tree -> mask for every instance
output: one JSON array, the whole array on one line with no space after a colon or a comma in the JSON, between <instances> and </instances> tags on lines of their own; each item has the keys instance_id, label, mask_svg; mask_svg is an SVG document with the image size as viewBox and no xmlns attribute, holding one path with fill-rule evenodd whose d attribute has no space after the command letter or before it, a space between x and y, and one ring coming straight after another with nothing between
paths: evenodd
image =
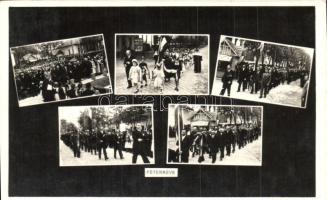
<instances>
[{"instance_id":1,"label":"tree","mask_svg":"<svg viewBox=\"0 0 327 200\"><path fill-rule=\"evenodd\" d=\"M40 54L42 58L43 59L47 59L49 57L53 57L52 51L55 49L56 49L62 45L63 45L63 42L61 41L56 41L58 42L54 42L44 43L40 44L39 49L40 47Z\"/></svg>"},{"instance_id":2,"label":"tree","mask_svg":"<svg viewBox=\"0 0 327 200\"><path fill-rule=\"evenodd\" d=\"M102 107L91 107L91 113L92 117L91 126L94 127L98 128L103 127L108 123L107 117L108 117L104 108Z\"/></svg>"},{"instance_id":3,"label":"tree","mask_svg":"<svg viewBox=\"0 0 327 200\"><path fill-rule=\"evenodd\" d=\"M67 126L68 126L67 120L63 119L61 119L60 122L60 134L65 134L67 130Z\"/></svg>"},{"instance_id":4,"label":"tree","mask_svg":"<svg viewBox=\"0 0 327 200\"><path fill-rule=\"evenodd\" d=\"M141 106L137 106L139 107L130 107L126 108L120 113L120 117L121 121L128 124L133 124L131 125L135 126L135 123L149 119L150 115L150 112L147 107Z\"/></svg>"},{"instance_id":5,"label":"tree","mask_svg":"<svg viewBox=\"0 0 327 200\"><path fill-rule=\"evenodd\" d=\"M83 110L85 111L82 111L79 117L78 122L82 130L91 130L92 128L92 121L87 110Z\"/></svg>"},{"instance_id":6,"label":"tree","mask_svg":"<svg viewBox=\"0 0 327 200\"><path fill-rule=\"evenodd\" d=\"M12 53L15 55L16 64L17 63L19 64L15 66L21 67L22 61L23 61L23 57L28 54L37 54L38 52L38 50L37 50L35 45L31 45L27 46L23 46L14 48L11 48Z\"/></svg>"}]
</instances>

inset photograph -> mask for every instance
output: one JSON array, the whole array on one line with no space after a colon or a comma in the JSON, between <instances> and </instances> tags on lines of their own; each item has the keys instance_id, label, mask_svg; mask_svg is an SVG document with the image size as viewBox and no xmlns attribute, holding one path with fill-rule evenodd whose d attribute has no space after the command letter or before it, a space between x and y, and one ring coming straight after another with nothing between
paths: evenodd
<instances>
[{"instance_id":1,"label":"inset photograph","mask_svg":"<svg viewBox=\"0 0 327 200\"><path fill-rule=\"evenodd\" d=\"M168 109L167 154L167 164L181 164L204 165L237 165L262 166L262 126L263 106L239 106L209 105L170 104Z\"/></svg>"},{"instance_id":2,"label":"inset photograph","mask_svg":"<svg viewBox=\"0 0 327 200\"><path fill-rule=\"evenodd\" d=\"M128 95L132 94L139 95L209 95L209 35L204 35L194 34L190 35L186 34L116 34L115 39L116 48L115 49L116 56L115 65L115 94Z\"/></svg>"},{"instance_id":3,"label":"inset photograph","mask_svg":"<svg viewBox=\"0 0 327 200\"><path fill-rule=\"evenodd\" d=\"M59 154L60 166L85 166L108 165L122 165L145 164L154 164L155 161L154 154L153 119L153 109L152 105L111 105L109 106L81 106L59 107Z\"/></svg>"},{"instance_id":4,"label":"inset photograph","mask_svg":"<svg viewBox=\"0 0 327 200\"><path fill-rule=\"evenodd\" d=\"M220 39L216 68L216 72L211 95L231 97L238 99L268 103L294 107L305 108L309 90L310 77L314 53L314 49L310 48L281 44L269 42L222 35Z\"/></svg>"},{"instance_id":5,"label":"inset photograph","mask_svg":"<svg viewBox=\"0 0 327 200\"><path fill-rule=\"evenodd\" d=\"M67 39L14 47L10 48L11 61L13 69L17 95L20 107L46 103L50 102L61 101L109 93L112 93L112 87L110 78L104 39L102 34Z\"/></svg>"}]
</instances>

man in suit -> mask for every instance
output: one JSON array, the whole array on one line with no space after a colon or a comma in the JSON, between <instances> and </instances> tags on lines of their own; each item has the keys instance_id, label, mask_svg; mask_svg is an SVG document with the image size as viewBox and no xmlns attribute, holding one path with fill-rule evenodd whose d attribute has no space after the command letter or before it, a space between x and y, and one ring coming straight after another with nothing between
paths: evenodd
<instances>
[{"instance_id":1,"label":"man in suit","mask_svg":"<svg viewBox=\"0 0 327 200\"><path fill-rule=\"evenodd\" d=\"M140 155L141 156L144 163L150 163L150 162L147 157L146 154L144 146L144 140L141 130L142 132L142 127L140 123L137 123L135 128L132 133L133 143L133 150L132 163L135 164L137 160L138 155Z\"/></svg>"}]
</instances>

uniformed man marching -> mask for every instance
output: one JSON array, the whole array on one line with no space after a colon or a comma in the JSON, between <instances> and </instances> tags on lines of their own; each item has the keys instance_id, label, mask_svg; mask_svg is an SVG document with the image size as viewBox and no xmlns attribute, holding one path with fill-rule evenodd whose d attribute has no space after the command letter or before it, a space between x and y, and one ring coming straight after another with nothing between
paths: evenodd
<instances>
[{"instance_id":1,"label":"uniformed man marching","mask_svg":"<svg viewBox=\"0 0 327 200\"><path fill-rule=\"evenodd\" d=\"M100 129L101 130L97 132L98 146L99 159L101 159L101 156L102 152L103 152L105 160L108 160L107 152L106 151L107 145L105 141L105 136L106 134L102 126Z\"/></svg>"},{"instance_id":2,"label":"uniformed man marching","mask_svg":"<svg viewBox=\"0 0 327 200\"><path fill-rule=\"evenodd\" d=\"M132 55L132 54L131 50L126 50L126 53L124 59L124 64L126 75L127 80L128 84L128 87L126 88L131 88L132 86L131 80L129 78L129 72L132 66L132 61L134 58Z\"/></svg>"},{"instance_id":3,"label":"uniformed man marching","mask_svg":"<svg viewBox=\"0 0 327 200\"><path fill-rule=\"evenodd\" d=\"M227 88L227 93L229 97L230 95L232 82L233 80L233 71L232 73L230 65L227 65L227 68L222 78L223 85L222 89L220 93L220 95L224 95L224 94Z\"/></svg>"},{"instance_id":4,"label":"uniformed man marching","mask_svg":"<svg viewBox=\"0 0 327 200\"><path fill-rule=\"evenodd\" d=\"M150 162L147 157L146 154L144 147L144 139L142 135L142 127L140 123L137 123L135 128L132 133L133 143L133 150L132 163L135 164L137 160L138 155L140 155L141 156L144 163L150 163Z\"/></svg>"},{"instance_id":5,"label":"uniformed man marching","mask_svg":"<svg viewBox=\"0 0 327 200\"><path fill-rule=\"evenodd\" d=\"M122 150L123 141L122 134L117 131L113 130L113 139L114 155L115 160L116 158L117 151L118 151L120 158L120 159L124 159L123 155Z\"/></svg>"},{"instance_id":6,"label":"uniformed man marching","mask_svg":"<svg viewBox=\"0 0 327 200\"><path fill-rule=\"evenodd\" d=\"M225 142L225 136L224 134L225 130L221 127L220 127L217 132L217 136L215 137L217 137L216 141L216 145L218 146L220 153L220 161L224 158Z\"/></svg>"}]
</instances>

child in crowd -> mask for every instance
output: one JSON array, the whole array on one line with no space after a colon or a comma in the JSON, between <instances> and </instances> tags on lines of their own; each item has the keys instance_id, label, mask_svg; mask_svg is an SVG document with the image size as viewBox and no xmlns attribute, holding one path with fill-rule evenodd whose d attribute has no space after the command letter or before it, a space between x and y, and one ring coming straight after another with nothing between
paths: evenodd
<instances>
[{"instance_id":1,"label":"child in crowd","mask_svg":"<svg viewBox=\"0 0 327 200\"><path fill-rule=\"evenodd\" d=\"M156 66L156 67L153 72L154 84L154 88L156 89L160 89L160 94L162 94L163 90L164 77L165 77L163 70L161 68L161 64L157 63Z\"/></svg>"},{"instance_id":2,"label":"child in crowd","mask_svg":"<svg viewBox=\"0 0 327 200\"><path fill-rule=\"evenodd\" d=\"M140 61L139 66L141 70L142 74L141 87L142 89L143 85L146 86L147 86L147 74L149 74L149 70L146 62L145 61L144 55L143 57L142 55L141 62Z\"/></svg>"},{"instance_id":3,"label":"child in crowd","mask_svg":"<svg viewBox=\"0 0 327 200\"><path fill-rule=\"evenodd\" d=\"M134 93L138 93L139 91L139 86L141 82L141 77L142 79L141 75L142 75L141 69L138 64L138 61L135 59L133 59L132 62L133 65L132 66L130 69L129 74L129 79L132 83L133 88L135 86L136 89Z\"/></svg>"}]
</instances>

